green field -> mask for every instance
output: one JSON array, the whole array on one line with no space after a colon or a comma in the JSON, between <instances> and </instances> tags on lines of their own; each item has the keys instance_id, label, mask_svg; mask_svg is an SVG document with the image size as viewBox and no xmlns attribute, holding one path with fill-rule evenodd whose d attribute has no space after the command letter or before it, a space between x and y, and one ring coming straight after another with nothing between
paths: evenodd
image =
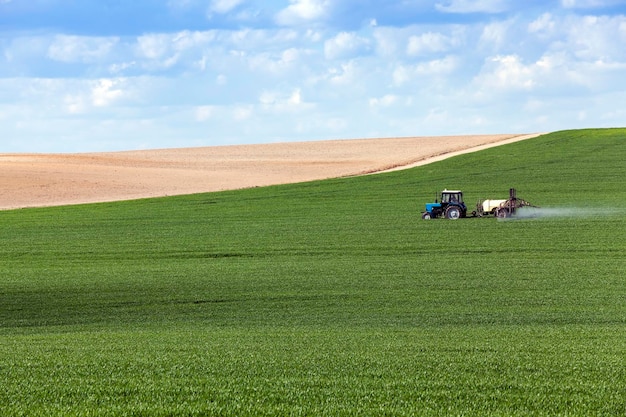
<instances>
[{"instance_id":1,"label":"green field","mask_svg":"<svg viewBox=\"0 0 626 417\"><path fill-rule=\"evenodd\" d=\"M626 416L626 128L559 132L412 169L377 175L225 192L114 203L6 211L0 213L0 416L261 416L265 415L358 416L487 416ZM462 188L469 206L481 198L507 198L509 187L517 187L519 197L562 214L510 222L487 218L424 221L419 217L424 205L442 188Z\"/></svg>"}]
</instances>

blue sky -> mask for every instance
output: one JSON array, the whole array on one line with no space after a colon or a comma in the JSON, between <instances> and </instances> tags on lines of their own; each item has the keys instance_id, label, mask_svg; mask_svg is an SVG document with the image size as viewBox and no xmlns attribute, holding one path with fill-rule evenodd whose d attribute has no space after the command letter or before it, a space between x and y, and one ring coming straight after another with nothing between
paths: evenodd
<instances>
[{"instance_id":1,"label":"blue sky","mask_svg":"<svg viewBox=\"0 0 626 417\"><path fill-rule=\"evenodd\" d=\"M375 137L541 132L572 128L626 126L626 0L394 0L130 0L0 0L0 152L79 152Z\"/></svg>"}]
</instances>

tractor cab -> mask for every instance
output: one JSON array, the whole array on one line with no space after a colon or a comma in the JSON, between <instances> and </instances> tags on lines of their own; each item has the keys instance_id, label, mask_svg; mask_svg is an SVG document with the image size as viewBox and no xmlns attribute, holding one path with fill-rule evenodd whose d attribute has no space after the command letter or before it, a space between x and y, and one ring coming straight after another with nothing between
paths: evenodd
<instances>
[{"instance_id":1,"label":"tractor cab","mask_svg":"<svg viewBox=\"0 0 626 417\"><path fill-rule=\"evenodd\" d=\"M441 194L441 200L442 204L456 203L463 204L463 193L460 191L454 191L444 190Z\"/></svg>"},{"instance_id":2,"label":"tractor cab","mask_svg":"<svg viewBox=\"0 0 626 417\"><path fill-rule=\"evenodd\" d=\"M457 219L466 216L467 210L463 200L463 193L459 190L449 190L445 189L440 194L441 198L439 203L435 198L435 203L426 203L426 211L422 213L422 219L430 219L442 216L448 219Z\"/></svg>"}]
</instances>

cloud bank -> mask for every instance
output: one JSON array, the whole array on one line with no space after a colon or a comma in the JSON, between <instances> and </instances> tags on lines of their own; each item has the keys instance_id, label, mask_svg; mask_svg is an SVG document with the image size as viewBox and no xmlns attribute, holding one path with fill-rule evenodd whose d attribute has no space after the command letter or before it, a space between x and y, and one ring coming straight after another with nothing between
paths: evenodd
<instances>
[{"instance_id":1,"label":"cloud bank","mask_svg":"<svg viewBox=\"0 0 626 417\"><path fill-rule=\"evenodd\" d=\"M626 102L626 18L623 1L579 0L513 2L508 0L384 2L345 0L290 0L286 1L214 0L137 1L117 4L88 0L68 6L63 1L29 2L3 0L0 4L0 126L3 133L0 152L54 152L111 150L366 137L538 132L570 128L626 125L626 112L620 104Z\"/></svg>"}]
</instances>

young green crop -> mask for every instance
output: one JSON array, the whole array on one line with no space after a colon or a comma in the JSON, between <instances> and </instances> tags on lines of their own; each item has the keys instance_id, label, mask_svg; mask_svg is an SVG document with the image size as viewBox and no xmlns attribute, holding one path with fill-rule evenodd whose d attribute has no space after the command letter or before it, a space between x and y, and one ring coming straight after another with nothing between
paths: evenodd
<instances>
[{"instance_id":1,"label":"young green crop","mask_svg":"<svg viewBox=\"0 0 626 417\"><path fill-rule=\"evenodd\" d=\"M4 415L433 415L623 415L626 411L626 377L622 361L626 351L625 222L626 129L561 132L409 170L372 176L225 192L114 203L0 212L0 413ZM517 187L519 196L543 207L571 209L563 215L504 222L491 218L422 221L422 207L444 188L463 188L468 205L481 198L506 198L509 187Z\"/></svg>"}]
</instances>

